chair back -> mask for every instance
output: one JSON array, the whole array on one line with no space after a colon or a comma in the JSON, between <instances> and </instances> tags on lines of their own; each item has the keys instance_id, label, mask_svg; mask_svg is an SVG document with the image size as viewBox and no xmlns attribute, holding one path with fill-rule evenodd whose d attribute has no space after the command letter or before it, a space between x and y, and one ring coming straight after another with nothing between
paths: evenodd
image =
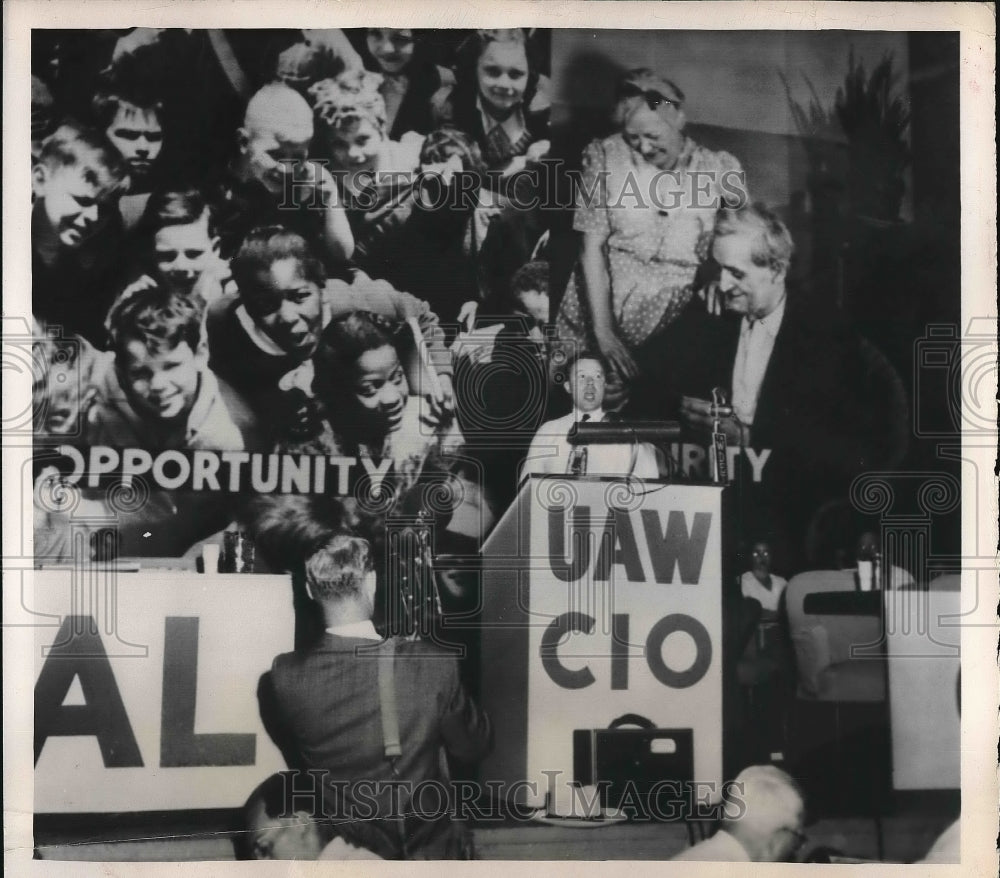
<instances>
[{"instance_id":1,"label":"chair back","mask_svg":"<svg viewBox=\"0 0 1000 878\"><path fill-rule=\"evenodd\" d=\"M859 352L863 374L863 386L868 388L869 398L875 403L867 410L873 421L866 426L877 447L870 450L876 458L868 463L870 467L892 470L900 466L908 451L911 431L908 397L905 386L894 366L878 347L865 338L859 340Z\"/></svg>"},{"instance_id":2,"label":"chair back","mask_svg":"<svg viewBox=\"0 0 1000 878\"><path fill-rule=\"evenodd\" d=\"M828 668L855 660L869 663L873 659L859 658L855 653L857 648L877 643L881 635L881 621L878 615L853 615L838 613L807 612L807 600L810 595L835 592L855 592L854 570L828 570L807 572L793 577L788 583L785 596L790 632L795 652L798 675L798 693L800 697L822 699L820 675Z\"/></svg>"}]
</instances>

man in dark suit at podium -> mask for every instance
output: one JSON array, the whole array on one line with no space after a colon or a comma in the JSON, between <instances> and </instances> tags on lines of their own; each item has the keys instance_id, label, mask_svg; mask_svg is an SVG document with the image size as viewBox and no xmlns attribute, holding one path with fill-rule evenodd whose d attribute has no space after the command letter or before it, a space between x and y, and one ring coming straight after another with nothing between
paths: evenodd
<instances>
[{"instance_id":1,"label":"man in dark suit at podium","mask_svg":"<svg viewBox=\"0 0 1000 878\"><path fill-rule=\"evenodd\" d=\"M862 408L859 339L832 310L816 309L786 281L794 246L786 226L766 208L756 205L722 211L716 222L712 256L720 271L718 291L725 311L721 317L712 316L697 296L684 314L642 351L642 368L650 377L650 394L660 402L654 416L678 416L691 433L708 441L713 428L712 389L723 388L732 404L719 425L729 445L751 450L760 466L760 485L749 485L758 507L794 547L798 547L811 514L825 498L842 494L869 460L871 413Z\"/></svg>"},{"instance_id":2,"label":"man in dark suit at podium","mask_svg":"<svg viewBox=\"0 0 1000 878\"><path fill-rule=\"evenodd\" d=\"M659 478L660 468L656 450L650 443L570 445L566 436L574 426L581 423L611 420L614 415L606 415L603 409L605 386L605 368L603 362L594 355L584 352L567 363L564 388L572 397L574 408L569 414L542 424L532 442L524 467L524 474L546 474L632 476L640 478Z\"/></svg>"}]
</instances>

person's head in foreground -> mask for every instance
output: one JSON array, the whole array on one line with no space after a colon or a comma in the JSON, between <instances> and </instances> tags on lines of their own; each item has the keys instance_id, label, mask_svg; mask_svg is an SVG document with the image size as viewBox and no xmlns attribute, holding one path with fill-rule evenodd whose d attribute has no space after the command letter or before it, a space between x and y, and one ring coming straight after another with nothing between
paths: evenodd
<instances>
[{"instance_id":1,"label":"person's head in foreground","mask_svg":"<svg viewBox=\"0 0 1000 878\"><path fill-rule=\"evenodd\" d=\"M200 348L204 304L199 296L182 294L157 285L139 291L115 305L109 321L116 368L121 386L134 410L143 418L172 423L188 416L197 397L206 363Z\"/></svg>"},{"instance_id":2,"label":"person's head in foreground","mask_svg":"<svg viewBox=\"0 0 1000 878\"><path fill-rule=\"evenodd\" d=\"M328 412L335 416L337 428L363 440L377 443L400 429L410 392L409 385L394 342L394 327L389 321L368 312L353 312L330 322L323 332L314 357L314 374L313 391Z\"/></svg>"},{"instance_id":3,"label":"person's head in foreground","mask_svg":"<svg viewBox=\"0 0 1000 878\"><path fill-rule=\"evenodd\" d=\"M332 537L322 548L307 559L305 565L305 577L309 593L320 606L328 624L371 620L375 604L376 580L369 543L363 539L345 534Z\"/></svg>"},{"instance_id":4,"label":"person's head in foreground","mask_svg":"<svg viewBox=\"0 0 1000 878\"><path fill-rule=\"evenodd\" d=\"M606 372L603 362L596 356L587 352L583 352L568 364L566 370L567 377L563 387L570 395L576 410L584 414L589 414L601 408L604 400L606 380Z\"/></svg>"},{"instance_id":5,"label":"person's head in foreground","mask_svg":"<svg viewBox=\"0 0 1000 878\"><path fill-rule=\"evenodd\" d=\"M263 86L250 100L245 113L244 122L238 133L238 143L242 170L246 177L256 180L276 197L283 195L288 177L294 178L296 167L307 160L313 135L313 112L306 99L292 88L280 81Z\"/></svg>"},{"instance_id":6,"label":"person's head in foreground","mask_svg":"<svg viewBox=\"0 0 1000 878\"><path fill-rule=\"evenodd\" d=\"M787 276L795 246L788 229L774 213L761 205L748 205L741 208L732 208L721 211L716 221L711 255L720 268L719 288L726 310L755 319L760 319L773 312L785 298Z\"/></svg>"},{"instance_id":7,"label":"person's head in foreground","mask_svg":"<svg viewBox=\"0 0 1000 878\"><path fill-rule=\"evenodd\" d=\"M281 227L271 226L256 229L250 232L231 264L232 275L247 313L258 327L288 355L303 361L315 352L322 328L322 290L325 283L325 275L322 262L314 256L304 238Z\"/></svg>"},{"instance_id":8,"label":"person's head in foreground","mask_svg":"<svg viewBox=\"0 0 1000 878\"><path fill-rule=\"evenodd\" d=\"M109 214L128 187L128 165L102 132L72 123L64 123L42 142L39 160L33 168L33 189L36 206L63 248L77 249L101 230Z\"/></svg>"},{"instance_id":9,"label":"person's head in foreground","mask_svg":"<svg viewBox=\"0 0 1000 878\"><path fill-rule=\"evenodd\" d=\"M803 831L805 819L805 807L803 795L796 781L785 772L775 766L759 765L745 768L734 781L731 798L737 798L742 805L730 811L736 815L733 819L724 818L720 827L740 843L753 862L790 862L806 840Z\"/></svg>"},{"instance_id":10,"label":"person's head in foreground","mask_svg":"<svg viewBox=\"0 0 1000 878\"><path fill-rule=\"evenodd\" d=\"M237 860L376 860L382 858L354 841L349 826L334 819L314 816L321 813L321 800L313 803L316 807L307 809L302 806L310 803L310 795L295 791L303 789L311 790L317 780L309 775L298 779L295 771L285 771L270 776L253 791L243 807L243 828L234 838Z\"/></svg>"},{"instance_id":11,"label":"person's head in foreground","mask_svg":"<svg viewBox=\"0 0 1000 878\"><path fill-rule=\"evenodd\" d=\"M142 233L148 238L153 263L158 279L174 290L185 293L192 291L206 270L221 265L220 241L216 231L211 209L203 195L197 189L154 192L150 197L141 222Z\"/></svg>"}]
</instances>

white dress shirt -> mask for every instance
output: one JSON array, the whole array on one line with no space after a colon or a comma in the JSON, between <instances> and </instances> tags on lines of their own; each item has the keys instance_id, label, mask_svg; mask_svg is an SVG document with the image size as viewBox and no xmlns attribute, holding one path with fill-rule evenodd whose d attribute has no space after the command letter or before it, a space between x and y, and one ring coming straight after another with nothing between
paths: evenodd
<instances>
[{"instance_id":1,"label":"white dress shirt","mask_svg":"<svg viewBox=\"0 0 1000 878\"><path fill-rule=\"evenodd\" d=\"M358 622L336 625L326 628L326 632L336 636L375 640L381 641L383 638L378 635L371 620L358 621Z\"/></svg>"},{"instance_id":2,"label":"white dress shirt","mask_svg":"<svg viewBox=\"0 0 1000 878\"><path fill-rule=\"evenodd\" d=\"M719 829L712 837L690 847L673 857L671 861L735 862L751 862L751 857L740 841L725 830Z\"/></svg>"},{"instance_id":3,"label":"white dress shirt","mask_svg":"<svg viewBox=\"0 0 1000 878\"><path fill-rule=\"evenodd\" d=\"M752 571L747 571L741 575L741 590L744 597L757 600L765 611L778 612L780 599L787 585L787 580L774 574L770 574L771 588L765 587L754 575Z\"/></svg>"},{"instance_id":4,"label":"white dress shirt","mask_svg":"<svg viewBox=\"0 0 1000 878\"><path fill-rule=\"evenodd\" d=\"M587 446L587 459L583 474L590 475L620 476L633 475L639 478L658 478L660 474L657 451L650 443L641 442L636 444L594 444ZM573 448L566 439L571 428L583 418L585 413L575 410L569 414L542 424L532 442L523 469L524 474L550 475L555 474L568 474ZM589 422L599 422L605 417L602 408L587 413ZM630 470L634 449L635 453L635 467Z\"/></svg>"},{"instance_id":5,"label":"white dress shirt","mask_svg":"<svg viewBox=\"0 0 1000 878\"><path fill-rule=\"evenodd\" d=\"M748 317L744 317L741 324L740 335L732 374L732 406L739 420L748 426L753 423L761 387L785 310L785 299L783 298L777 307L769 314L752 322Z\"/></svg>"}]
</instances>

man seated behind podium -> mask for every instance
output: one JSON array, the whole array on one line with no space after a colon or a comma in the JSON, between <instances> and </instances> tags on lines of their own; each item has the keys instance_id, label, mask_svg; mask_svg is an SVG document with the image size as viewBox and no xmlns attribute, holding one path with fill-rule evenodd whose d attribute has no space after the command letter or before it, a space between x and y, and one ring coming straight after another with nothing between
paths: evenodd
<instances>
[{"instance_id":1,"label":"man seated behind podium","mask_svg":"<svg viewBox=\"0 0 1000 878\"><path fill-rule=\"evenodd\" d=\"M567 437L570 430L581 423L611 420L602 409L607 375L603 361L594 354L583 352L567 363L564 388L572 397L573 409L569 414L542 424L532 442L523 470L524 474L546 474L632 476L640 478L659 478L658 451L647 442L615 444L570 445Z\"/></svg>"}]
</instances>

